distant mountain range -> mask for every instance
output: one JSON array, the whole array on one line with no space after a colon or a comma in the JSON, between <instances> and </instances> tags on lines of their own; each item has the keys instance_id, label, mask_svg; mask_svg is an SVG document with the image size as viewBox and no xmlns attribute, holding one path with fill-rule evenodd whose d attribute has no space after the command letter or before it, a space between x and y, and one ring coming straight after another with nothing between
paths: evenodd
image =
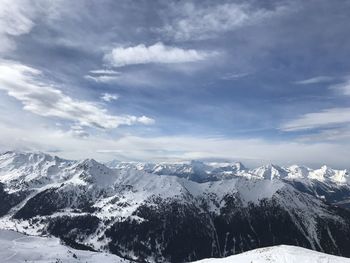
<instances>
[{"instance_id":1,"label":"distant mountain range","mask_svg":"<svg viewBox=\"0 0 350 263\"><path fill-rule=\"evenodd\" d=\"M206 163L199 161L192 161L188 163L141 163L119 162L115 160L104 164L108 167L118 169L132 169L160 175L172 175L185 178L199 183L218 180L229 179L239 176L250 178L269 179L286 179L290 180L301 179L312 179L322 182L341 184L349 184L350 180L349 174L347 170L335 170L325 165L318 169L313 169L303 166L294 165L287 167L281 167L276 165L270 164L253 169L248 169L241 162L227 163Z\"/></svg>"},{"instance_id":2,"label":"distant mountain range","mask_svg":"<svg viewBox=\"0 0 350 263\"><path fill-rule=\"evenodd\" d=\"M214 257L224 257L257 248L282 244L303 247L337 255L350 257L350 205L350 188L349 175L346 170L335 170L325 166L315 170L301 166L280 167L272 164L249 170L240 163L206 163L195 161L189 163L163 164L113 162L104 164L91 159L80 161L71 161L41 153L7 152L0 155L0 228L13 230L32 235L52 235L58 237L68 245L74 248L113 253L123 258L145 262L185 262Z\"/></svg>"}]
</instances>

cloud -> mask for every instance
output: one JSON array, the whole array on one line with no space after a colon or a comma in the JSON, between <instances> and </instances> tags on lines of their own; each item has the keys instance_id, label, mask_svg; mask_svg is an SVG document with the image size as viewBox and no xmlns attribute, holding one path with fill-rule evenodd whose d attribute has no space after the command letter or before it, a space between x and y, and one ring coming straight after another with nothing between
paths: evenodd
<instances>
[{"instance_id":1,"label":"cloud","mask_svg":"<svg viewBox=\"0 0 350 263\"><path fill-rule=\"evenodd\" d=\"M28 1L6 0L2 0L0 3L0 52L8 51L14 48L15 44L13 41L14 37L28 33L29 33L34 26L35 25L31 18L33 14L33 10L31 9L31 5Z\"/></svg>"},{"instance_id":2,"label":"cloud","mask_svg":"<svg viewBox=\"0 0 350 263\"><path fill-rule=\"evenodd\" d=\"M350 96L350 79L347 79L347 80L342 83L341 83L334 85L331 86L330 89L340 93L343 95L345 95Z\"/></svg>"},{"instance_id":3,"label":"cloud","mask_svg":"<svg viewBox=\"0 0 350 263\"><path fill-rule=\"evenodd\" d=\"M148 125L153 124L155 123L154 119L144 116L142 116L138 118L137 121L143 124Z\"/></svg>"},{"instance_id":4,"label":"cloud","mask_svg":"<svg viewBox=\"0 0 350 263\"><path fill-rule=\"evenodd\" d=\"M127 71L122 74L93 75L93 74L84 76L85 79L98 83L107 84L116 84L129 87L160 87L166 85L164 84L169 84L164 78L161 74L155 74L151 71L145 70L143 69L141 70L138 69L136 70Z\"/></svg>"},{"instance_id":5,"label":"cloud","mask_svg":"<svg viewBox=\"0 0 350 263\"><path fill-rule=\"evenodd\" d=\"M346 130L350 124L350 107L335 107L333 108L325 109L319 112L308 113L301 116L293 120L289 121L285 123L281 126L281 130L288 131L298 131L316 129L321 128L326 130L315 135L311 136L306 136L307 139L312 138L328 138L332 139L345 137L349 134L344 132L344 128ZM329 89L341 94L342 95L350 96L350 81L348 78L344 78L345 80L344 82L330 86ZM335 79L334 78L323 76L319 76L321 77L317 77L305 80L299 82L299 84L311 84L331 81ZM337 126L337 129L328 129L333 126Z\"/></svg>"},{"instance_id":6,"label":"cloud","mask_svg":"<svg viewBox=\"0 0 350 263\"><path fill-rule=\"evenodd\" d=\"M11 61L0 61L0 90L6 91L8 95L17 99L24 105L23 109L41 116L50 117L55 117L75 122L83 126L97 127L106 129L118 127L120 125L131 125L139 123L144 124L150 124L152 119L145 116L138 117L129 115L119 116L109 114L106 109L100 107L91 102L72 98L62 93L55 85L46 83L42 77L42 72L34 68ZM150 121L145 121L146 117Z\"/></svg>"},{"instance_id":7,"label":"cloud","mask_svg":"<svg viewBox=\"0 0 350 263\"><path fill-rule=\"evenodd\" d=\"M146 46L142 44L135 46L123 48L123 47L114 48L110 53L106 54L104 58L106 62L115 67L121 67L129 65L145 64L152 63L163 63L167 64L180 63L194 62L203 60L207 58L210 54L206 52L198 51L191 49L184 49L170 46L166 46L159 42L155 44L150 46Z\"/></svg>"},{"instance_id":8,"label":"cloud","mask_svg":"<svg viewBox=\"0 0 350 263\"><path fill-rule=\"evenodd\" d=\"M90 136L90 134L84 129L85 128L79 125L72 125L70 131L68 133L75 137L86 138Z\"/></svg>"},{"instance_id":9,"label":"cloud","mask_svg":"<svg viewBox=\"0 0 350 263\"><path fill-rule=\"evenodd\" d=\"M32 73L22 70L19 78L0 72L0 134L4 133L2 120L17 124L7 130L7 136L1 136L0 144L9 144L13 141L21 141L19 145L61 150L66 155L73 154L77 158L105 156L95 154L98 149L125 151L125 155L135 159L168 158L194 158L198 156L257 157L261 154L270 158L282 152L284 160L300 158L296 148L300 145L300 152L312 146L296 143L293 147L281 141L278 146L265 140L247 141L217 139L216 144L207 138L192 138L204 134L222 133L232 136L248 129L243 136L253 136L252 126L274 126L290 107L306 108L321 118L339 118L330 115L332 108L347 107L346 89L339 86L335 87L340 96L328 98L322 112L318 106L326 98L320 99L318 90L290 89L282 84L297 81L313 84L318 75L340 76L345 73L348 64L349 38L346 26L348 5L344 4L335 5L322 0L318 5L313 1L228 1L169 1L152 5L143 0L135 5L107 0L105 5L83 1L60 1L2 0L0 4L0 46L17 47L6 53L6 57L22 61L35 68L43 68L68 84L84 85L84 87L58 85L47 81L47 77L40 72ZM205 58L195 63L146 64L142 66L118 67L106 63L100 68L102 54L112 55L112 48L123 47L122 51L144 45L144 50L148 51L157 41L161 41L165 49L194 50ZM143 139L127 136L115 143L121 131L140 134L140 127L126 127L110 131L91 129L84 125L96 127L113 127L122 123L149 123L148 119L142 118L142 113L132 113L136 104L138 109L147 108L164 121L157 123L157 129L141 129L148 134ZM348 123L343 120L336 124L329 124L329 120L311 124L306 115L295 115L282 124L287 128L303 130L307 126L317 130L288 134L288 138L328 130L330 126L346 130ZM130 100L103 103L100 99L101 92L115 92ZM343 158L343 145L326 146L317 144L317 152L333 150L334 158ZM255 72L254 76L235 83L220 80L220 75L225 79L234 79L241 75L225 73ZM305 162L313 158L328 162L332 161L327 152L320 156L309 150L311 157L301 154ZM285 138L285 134L261 130L259 136L276 140ZM55 122L61 122L60 131L42 128L51 125ZM222 50L224 56L211 57L211 50ZM20 132L13 132L25 120L29 125ZM298 6L298 13L288 9L284 4ZM168 134L187 134L187 137L165 137ZM340 133L328 132L328 137L339 138ZM90 94L98 94L92 101L86 101ZM324 16L318 16L321 10L331 10ZM19 95L18 88L23 86L28 88ZM160 62L150 62L141 56L142 63L164 63ZM337 78L323 85L339 83ZM58 104L62 102L75 110L65 108ZM196 73L184 74L189 69L194 68ZM146 138L157 133L164 137ZM232 121L226 121L225 114L232 117ZM80 80L84 74L89 81ZM121 113L136 115L132 118ZM4 12L8 12L7 18L3 19ZM143 87L139 91L131 87ZM136 141L142 145L133 146ZM251 150L244 150L248 144ZM79 125L82 129L70 126ZM296 123L298 119L305 124ZM28 110L23 112L22 105ZM84 135L86 129L90 135ZM12 97L5 95L12 92Z\"/></svg>"},{"instance_id":10,"label":"cloud","mask_svg":"<svg viewBox=\"0 0 350 263\"><path fill-rule=\"evenodd\" d=\"M257 24L267 19L285 12L287 8L283 6L278 6L271 10L255 8L248 4L240 4L232 3L220 4L213 6L202 5L200 6L187 2L184 4L180 2L172 5L169 12L166 12L164 19L166 20L170 20L165 26L156 30L171 38L181 41L192 40L200 40L212 38L216 36L219 33L230 31L249 25ZM169 19L169 13L171 18Z\"/></svg>"},{"instance_id":11,"label":"cloud","mask_svg":"<svg viewBox=\"0 0 350 263\"><path fill-rule=\"evenodd\" d=\"M120 96L116 94L104 93L103 93L101 97L102 100L106 102L110 102L114 100L117 100L119 97Z\"/></svg>"},{"instance_id":12,"label":"cloud","mask_svg":"<svg viewBox=\"0 0 350 263\"><path fill-rule=\"evenodd\" d=\"M84 78L88 80L92 80L99 83L109 83L117 81L121 78L122 75L121 72L116 71L112 70L102 69L98 69L100 70L93 70L89 71L89 74L84 76Z\"/></svg>"},{"instance_id":13,"label":"cloud","mask_svg":"<svg viewBox=\"0 0 350 263\"><path fill-rule=\"evenodd\" d=\"M290 121L284 124L279 128L284 131L295 131L312 129L330 127L330 126L339 125L350 124L350 108L332 108L323 110L319 112L309 113L305 114L300 117Z\"/></svg>"},{"instance_id":14,"label":"cloud","mask_svg":"<svg viewBox=\"0 0 350 263\"><path fill-rule=\"evenodd\" d=\"M317 141L322 142L331 141L333 142L349 140L350 136L350 125L344 125L344 127L332 128L321 130L315 133L304 135L298 138L298 141L305 142L313 142Z\"/></svg>"},{"instance_id":15,"label":"cloud","mask_svg":"<svg viewBox=\"0 0 350 263\"><path fill-rule=\"evenodd\" d=\"M296 84L304 85L311 84L315 84L329 82L335 79L333 77L325 76L318 76L316 77L315 77L299 81L293 82Z\"/></svg>"},{"instance_id":16,"label":"cloud","mask_svg":"<svg viewBox=\"0 0 350 263\"><path fill-rule=\"evenodd\" d=\"M243 72L241 73L227 73L220 77L220 79L225 80L233 80L245 77L251 74L250 72Z\"/></svg>"},{"instance_id":17,"label":"cloud","mask_svg":"<svg viewBox=\"0 0 350 263\"><path fill-rule=\"evenodd\" d=\"M140 160L145 161L182 161L194 159L218 158L243 161L249 165L259 165L263 163L273 162L277 164L285 165L294 163L310 165L320 165L324 163L341 168L348 168L348 154L350 147L348 140L338 144L332 143L324 143L284 142L286 141L273 142L261 139L233 139L218 137L184 136L156 136L152 137L144 136L134 136L126 135L111 139L96 135L91 135L87 138L78 136L72 132L37 126L21 127L21 125L7 126L6 123L0 122L0 150L19 149L47 151L55 150L63 157L72 159L93 158L104 161L110 160L115 158L126 161ZM28 127L33 131L28 133Z\"/></svg>"},{"instance_id":18,"label":"cloud","mask_svg":"<svg viewBox=\"0 0 350 263\"><path fill-rule=\"evenodd\" d=\"M105 69L100 69L96 70L91 70L90 73L96 75L120 75L121 73L117 71Z\"/></svg>"},{"instance_id":19,"label":"cloud","mask_svg":"<svg viewBox=\"0 0 350 263\"><path fill-rule=\"evenodd\" d=\"M85 79L94 81L100 83L106 83L117 82L121 77L117 75L100 75L96 76L90 75L85 75L84 77Z\"/></svg>"}]
</instances>

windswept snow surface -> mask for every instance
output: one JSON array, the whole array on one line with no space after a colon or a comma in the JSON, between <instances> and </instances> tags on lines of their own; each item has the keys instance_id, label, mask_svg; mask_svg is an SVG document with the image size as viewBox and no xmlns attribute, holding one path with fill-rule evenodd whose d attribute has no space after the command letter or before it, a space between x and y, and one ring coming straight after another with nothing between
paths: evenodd
<instances>
[{"instance_id":1,"label":"windswept snow surface","mask_svg":"<svg viewBox=\"0 0 350 263\"><path fill-rule=\"evenodd\" d=\"M213 258L196 261L196 263L350 263L350 259L348 258L340 257L318 252L300 247L292 246L280 245L282 246L267 247L253 250L240 254L231 256L224 258Z\"/></svg>"},{"instance_id":2,"label":"windswept snow surface","mask_svg":"<svg viewBox=\"0 0 350 263\"><path fill-rule=\"evenodd\" d=\"M111 254L79 250L73 249L61 244L58 238L37 237L24 235L16 232L5 230L0 230L0 262L5 263L21 263L25 262L38 263L73 263L77 262L92 263L96 263L100 262L107 263L127 263L132 261L130 261Z\"/></svg>"}]
</instances>

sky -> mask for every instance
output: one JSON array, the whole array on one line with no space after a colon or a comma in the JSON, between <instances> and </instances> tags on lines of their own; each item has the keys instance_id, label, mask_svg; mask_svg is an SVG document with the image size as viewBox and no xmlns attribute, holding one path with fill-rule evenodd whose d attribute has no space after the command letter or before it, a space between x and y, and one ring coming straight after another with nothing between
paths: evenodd
<instances>
[{"instance_id":1,"label":"sky","mask_svg":"<svg viewBox=\"0 0 350 263\"><path fill-rule=\"evenodd\" d=\"M253 166L262 163L272 163L281 165L302 164L316 167L325 164L338 168L349 168L350 136L350 33L350 1L304 0L285 1L281 0L184 1L176 0L161 1L135 0L0 0L0 150L42 151L71 159L94 158L101 161L109 160L167 162L193 160L238 160Z\"/></svg>"}]
</instances>

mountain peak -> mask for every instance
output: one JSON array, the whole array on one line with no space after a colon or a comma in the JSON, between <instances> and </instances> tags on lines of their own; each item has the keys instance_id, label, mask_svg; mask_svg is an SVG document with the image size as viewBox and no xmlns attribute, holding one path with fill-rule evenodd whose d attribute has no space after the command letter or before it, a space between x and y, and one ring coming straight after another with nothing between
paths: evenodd
<instances>
[{"instance_id":1,"label":"mountain peak","mask_svg":"<svg viewBox=\"0 0 350 263\"><path fill-rule=\"evenodd\" d=\"M252 173L256 175L261 178L273 180L274 179L278 179L282 178L287 177L288 174L286 170L285 170L279 166L272 164L269 164L262 166L252 170Z\"/></svg>"},{"instance_id":2,"label":"mountain peak","mask_svg":"<svg viewBox=\"0 0 350 263\"><path fill-rule=\"evenodd\" d=\"M103 165L95 160L96 159L90 158L86 158L88 159L85 159L79 162L79 164L84 165L86 165L90 167L97 165Z\"/></svg>"}]
</instances>

